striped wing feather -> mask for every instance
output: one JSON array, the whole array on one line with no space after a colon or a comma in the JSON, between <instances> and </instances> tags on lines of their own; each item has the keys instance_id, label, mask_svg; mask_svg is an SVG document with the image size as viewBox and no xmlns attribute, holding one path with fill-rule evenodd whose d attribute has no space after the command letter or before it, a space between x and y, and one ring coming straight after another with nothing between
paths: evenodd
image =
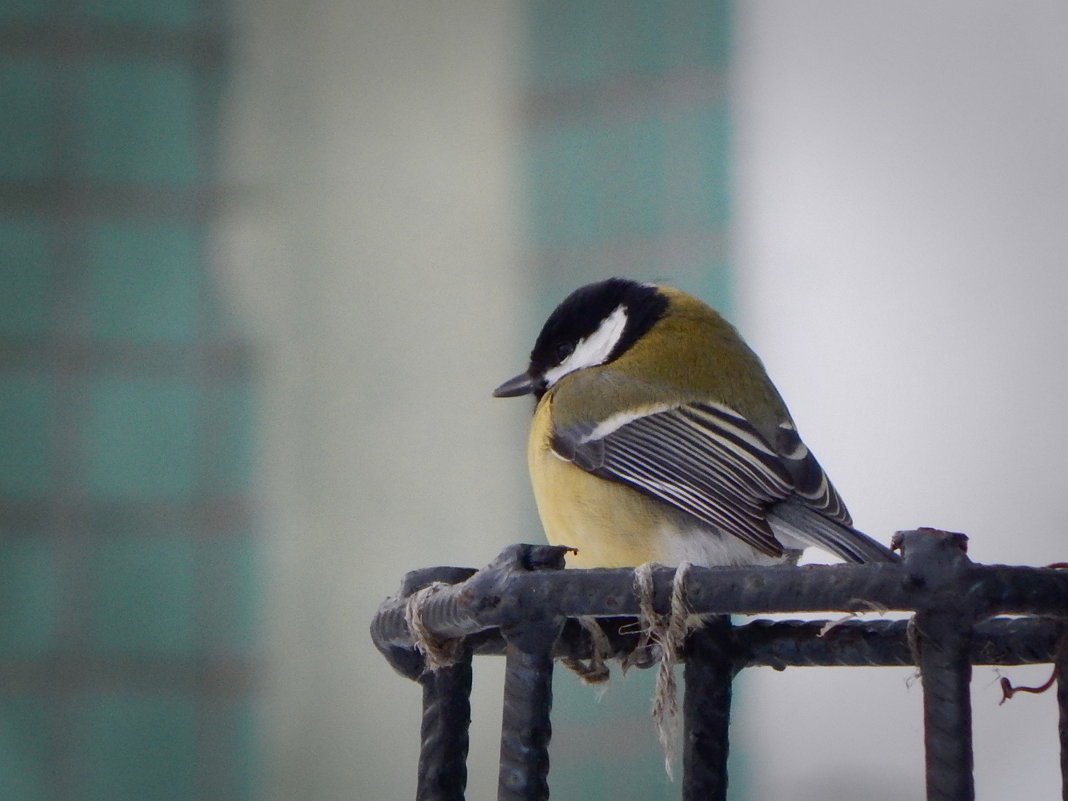
<instances>
[{"instance_id":1,"label":"striped wing feather","mask_svg":"<svg viewBox=\"0 0 1068 801\"><path fill-rule=\"evenodd\" d=\"M641 416L601 435L598 428L584 424L554 433L553 451L590 473L622 483L674 507L710 526L740 539L764 554L779 556L784 551L768 524L768 509L789 498L799 498L807 508L847 528L851 524L846 508L816 461L787 425L774 449L745 418L723 405L695 403Z\"/></svg>"}]
</instances>

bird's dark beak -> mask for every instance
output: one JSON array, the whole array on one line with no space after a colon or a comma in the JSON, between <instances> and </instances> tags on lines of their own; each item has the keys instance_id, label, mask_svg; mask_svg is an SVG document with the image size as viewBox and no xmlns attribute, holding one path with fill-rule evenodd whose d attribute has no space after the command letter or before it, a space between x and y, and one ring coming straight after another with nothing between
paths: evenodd
<instances>
[{"instance_id":1,"label":"bird's dark beak","mask_svg":"<svg viewBox=\"0 0 1068 801\"><path fill-rule=\"evenodd\" d=\"M528 373L524 372L503 383L492 392L493 396L500 398L517 397L530 394L535 391L535 384Z\"/></svg>"}]
</instances>

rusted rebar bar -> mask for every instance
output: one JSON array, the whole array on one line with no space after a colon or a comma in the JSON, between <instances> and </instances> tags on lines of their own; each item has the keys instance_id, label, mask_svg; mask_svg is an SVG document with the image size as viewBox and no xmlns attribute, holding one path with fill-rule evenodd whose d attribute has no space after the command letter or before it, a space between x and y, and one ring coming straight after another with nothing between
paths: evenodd
<instances>
[{"instance_id":1,"label":"rusted rebar bar","mask_svg":"<svg viewBox=\"0 0 1068 801\"><path fill-rule=\"evenodd\" d=\"M971 664L1022 664L1057 660L1062 772L1068 801L1068 656L1059 648L1068 615L1068 570L973 564L964 553L962 536L926 530L902 534L903 560L895 564L814 566L802 568L692 568L686 581L688 609L715 622L691 634L686 649L684 799L725 798L731 680L739 668L755 665L919 665L924 686L928 798L932 801L968 801L973 798L970 693ZM483 570L444 568L410 573L399 595L384 602L370 627L376 645L399 672L422 682L425 694L423 755L420 762L419 801L461 801L464 791L466 740L471 654L507 654L499 794L501 801L546 800L553 659L590 656L590 638L574 618L599 617L614 657L634 649L633 616L639 611L631 570L561 571L565 549L542 546L510 546ZM916 612L911 620L849 620L827 627L824 621L757 621L731 628L725 615L783 612L866 612L876 608ZM420 649L452 642L458 662L428 673ZM674 569L652 570L655 610L665 613ZM448 585L418 597L418 617L412 617L411 595L432 581ZM418 635L409 630L408 619L417 623Z\"/></svg>"},{"instance_id":2,"label":"rusted rebar bar","mask_svg":"<svg viewBox=\"0 0 1068 801\"><path fill-rule=\"evenodd\" d=\"M732 656L731 622L729 616L716 616L692 632L686 642L684 676L685 686L683 707L684 717L684 738L682 795L683 801L726 801L728 784L727 761L729 750L729 727L733 680L738 668Z\"/></svg>"},{"instance_id":3,"label":"rusted rebar bar","mask_svg":"<svg viewBox=\"0 0 1068 801\"><path fill-rule=\"evenodd\" d=\"M1055 664L1059 718L1058 724L1060 748L1060 759L1062 782L1062 801L1068 801L1068 627L1062 627Z\"/></svg>"},{"instance_id":4,"label":"rusted rebar bar","mask_svg":"<svg viewBox=\"0 0 1068 801\"><path fill-rule=\"evenodd\" d=\"M417 801L464 801L467 777L466 759L468 754L472 671L470 650L465 648L461 651L456 664L431 671L424 671L418 680L423 687L423 714L421 728L421 750L418 768Z\"/></svg>"}]
</instances>

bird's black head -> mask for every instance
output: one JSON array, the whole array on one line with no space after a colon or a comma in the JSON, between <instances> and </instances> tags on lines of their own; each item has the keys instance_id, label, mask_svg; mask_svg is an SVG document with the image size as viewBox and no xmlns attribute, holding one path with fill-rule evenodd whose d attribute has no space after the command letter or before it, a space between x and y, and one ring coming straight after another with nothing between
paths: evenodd
<instances>
[{"instance_id":1,"label":"bird's black head","mask_svg":"<svg viewBox=\"0 0 1068 801\"><path fill-rule=\"evenodd\" d=\"M582 287L572 293L553 311L542 328L531 354L527 372L502 385L493 394L504 397L532 393L538 397L565 375L573 371L610 362L624 352L648 331L663 315L667 307L667 298L653 286L617 277Z\"/></svg>"}]
</instances>

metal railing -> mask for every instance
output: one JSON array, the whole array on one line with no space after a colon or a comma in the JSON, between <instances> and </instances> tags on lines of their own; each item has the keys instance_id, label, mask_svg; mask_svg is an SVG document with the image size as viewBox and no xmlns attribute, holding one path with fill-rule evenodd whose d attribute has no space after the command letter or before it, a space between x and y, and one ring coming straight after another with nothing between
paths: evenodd
<instances>
[{"instance_id":1,"label":"metal railing","mask_svg":"<svg viewBox=\"0 0 1068 801\"><path fill-rule=\"evenodd\" d=\"M728 738L732 680L742 668L759 665L918 666L923 688L927 799L931 801L964 801L974 798L970 685L972 664L1011 665L1052 662L1056 665L1063 798L1068 796L1068 570L975 564L966 557L964 536L926 529L897 535L903 558L898 564L806 566L802 568L689 568L683 580L688 611L705 617L706 624L689 632L680 659L684 664L682 799L726 799ZM531 801L548 798L551 679L556 658L588 659L593 653L590 634L578 621L592 616L601 622L610 656L622 657L632 652L640 637L631 619L640 613L633 571L625 569L562 570L565 548L515 544L484 569L429 568L406 575L400 594L384 601L370 627L375 644L397 671L423 685L422 749L418 769L417 801L462 801L465 791L472 656L502 653L506 659L498 800ZM873 609L914 611L909 620L849 620L837 623L757 620L735 627L728 615L846 611L865 612ZM652 603L658 614L667 614L676 568L658 567L652 570ZM417 620L413 620L413 599L418 599Z\"/></svg>"}]
</instances>

